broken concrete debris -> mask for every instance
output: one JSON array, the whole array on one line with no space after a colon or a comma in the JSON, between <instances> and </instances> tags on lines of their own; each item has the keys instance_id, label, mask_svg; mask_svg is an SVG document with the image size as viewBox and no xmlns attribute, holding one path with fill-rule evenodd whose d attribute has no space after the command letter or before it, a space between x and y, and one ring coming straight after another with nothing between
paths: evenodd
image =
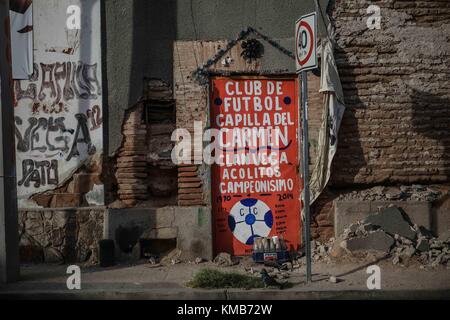
<instances>
[{"instance_id":1,"label":"broken concrete debris","mask_svg":"<svg viewBox=\"0 0 450 320\"><path fill-rule=\"evenodd\" d=\"M385 209L378 213L370 216L366 218L364 222L371 225L380 227L384 231L389 234L393 235L397 234L403 237L411 240L415 240L417 236L416 232L412 228L405 218L402 213L398 208L394 207L389 208Z\"/></svg>"},{"instance_id":2,"label":"broken concrete debris","mask_svg":"<svg viewBox=\"0 0 450 320\"><path fill-rule=\"evenodd\" d=\"M433 237L432 233L423 227L411 224L408 218L396 207L390 207L361 221L355 223L346 228L341 236L336 239L330 239L329 243L323 244L314 241L312 247L314 261L325 261L329 263L330 259L335 259L342 258L346 256L358 256L359 253L366 252L376 252L391 255L393 265L408 265L414 259L420 263L422 268L444 265L450 268L450 232L444 233L438 238Z\"/></svg>"},{"instance_id":3,"label":"broken concrete debris","mask_svg":"<svg viewBox=\"0 0 450 320\"><path fill-rule=\"evenodd\" d=\"M378 186L368 189L353 191L342 194L338 199L342 201L349 200L379 201L434 201L438 199L442 196L442 192L431 187L419 185L391 187Z\"/></svg>"},{"instance_id":4,"label":"broken concrete debris","mask_svg":"<svg viewBox=\"0 0 450 320\"><path fill-rule=\"evenodd\" d=\"M338 278L334 276L330 276L328 280L329 280L330 283L336 284L343 281L343 280Z\"/></svg>"},{"instance_id":5,"label":"broken concrete debris","mask_svg":"<svg viewBox=\"0 0 450 320\"><path fill-rule=\"evenodd\" d=\"M418 250L420 252L425 252L430 250L429 241L427 239L421 238L423 239L419 239L417 243L416 250Z\"/></svg>"},{"instance_id":6,"label":"broken concrete debris","mask_svg":"<svg viewBox=\"0 0 450 320\"><path fill-rule=\"evenodd\" d=\"M379 251L388 253L395 242L393 238L386 233L380 230L371 232L365 236L359 236L351 239L345 240L346 242L345 246L347 250L352 252L360 250L365 250L363 251L372 250Z\"/></svg>"},{"instance_id":7,"label":"broken concrete debris","mask_svg":"<svg viewBox=\"0 0 450 320\"><path fill-rule=\"evenodd\" d=\"M204 262L203 258L197 257L194 262L196 264L200 264Z\"/></svg>"},{"instance_id":8,"label":"broken concrete debris","mask_svg":"<svg viewBox=\"0 0 450 320\"><path fill-rule=\"evenodd\" d=\"M234 257L227 253L219 253L213 261L216 265L220 266L227 267L233 266L239 264L239 261Z\"/></svg>"},{"instance_id":9,"label":"broken concrete debris","mask_svg":"<svg viewBox=\"0 0 450 320\"><path fill-rule=\"evenodd\" d=\"M165 266L178 264L182 262L180 258L182 254L181 250L177 249L174 249L165 255L161 257L159 257L155 255L150 254L146 254L145 256L148 260L149 265L158 266L160 265Z\"/></svg>"},{"instance_id":10,"label":"broken concrete debris","mask_svg":"<svg viewBox=\"0 0 450 320\"><path fill-rule=\"evenodd\" d=\"M313 261L325 261L326 263L330 263L331 261L329 255L330 257L330 251L332 250L331 239L329 243L325 244L323 244L318 241L313 241L311 242L312 250L312 257ZM297 263L299 266L304 265L306 264L306 260L305 257L301 257L303 258L297 259Z\"/></svg>"}]
</instances>

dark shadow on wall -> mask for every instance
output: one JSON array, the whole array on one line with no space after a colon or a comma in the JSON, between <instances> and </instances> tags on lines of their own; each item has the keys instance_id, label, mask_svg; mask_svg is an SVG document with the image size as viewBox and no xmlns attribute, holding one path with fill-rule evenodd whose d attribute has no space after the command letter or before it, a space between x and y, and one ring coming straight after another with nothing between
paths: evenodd
<instances>
[{"instance_id":1,"label":"dark shadow on wall","mask_svg":"<svg viewBox=\"0 0 450 320\"><path fill-rule=\"evenodd\" d=\"M343 67L350 65L343 49L336 46L335 51L335 55L342 84L346 108L339 132L337 152L333 161L330 182L330 187L338 188L351 186L357 187L356 177L361 170L367 166L361 142L361 137L359 131L359 124L355 114L358 109L363 109L367 108L359 97L354 75L348 72L349 68L345 68L345 73Z\"/></svg>"},{"instance_id":2,"label":"dark shadow on wall","mask_svg":"<svg viewBox=\"0 0 450 320\"><path fill-rule=\"evenodd\" d=\"M136 97L141 97L143 93L143 88L144 78L159 78L171 84L173 83L173 44L177 36L177 11L176 0L133 0L133 35L132 48L124 48L124 50L132 50L132 61L129 86L130 84L129 106L136 104Z\"/></svg>"},{"instance_id":3,"label":"dark shadow on wall","mask_svg":"<svg viewBox=\"0 0 450 320\"><path fill-rule=\"evenodd\" d=\"M367 107L360 99L355 77L351 71L353 67L350 63L348 57L349 54L335 42L335 47L334 54L343 89L346 110L343 116L338 136L338 146L336 154L331 167L331 174L329 188L352 188L365 187L361 184L355 183L355 178L361 170L367 166L361 142L361 137L359 131L359 124L355 114L358 109L366 109ZM326 7L326 11L330 20L331 25L335 25L332 12L336 9L336 1L330 0Z\"/></svg>"},{"instance_id":4,"label":"dark shadow on wall","mask_svg":"<svg viewBox=\"0 0 450 320\"><path fill-rule=\"evenodd\" d=\"M438 167L434 166L435 171L428 174L428 181L418 181L416 182L428 183L426 182L437 183L450 182L450 98L446 97L442 97L426 92L411 88L410 97L412 104L412 118L411 122L413 130L424 137L434 140L437 145L442 148L438 159L445 162ZM437 155L430 155L428 160L432 160L432 157ZM425 155L425 149L422 154Z\"/></svg>"},{"instance_id":5,"label":"dark shadow on wall","mask_svg":"<svg viewBox=\"0 0 450 320\"><path fill-rule=\"evenodd\" d=\"M105 0L101 0L100 4L101 26L101 37L100 35L101 43L101 58L102 62L101 66L102 74L102 95L103 93L102 102L103 108L102 112L104 121L103 122L103 141L104 155L103 159L104 163L108 163L109 145L109 121L105 121L109 118L109 113L108 102L109 92L107 70L107 30L106 7Z\"/></svg>"},{"instance_id":6,"label":"dark shadow on wall","mask_svg":"<svg viewBox=\"0 0 450 320\"><path fill-rule=\"evenodd\" d=\"M98 61L92 61L93 54L92 41L88 41L88 34L92 29L90 30L85 30L80 32L80 48L79 46L80 54L80 61L87 63L98 63ZM92 14L95 1L82 1L80 9L82 13L81 16L81 27L82 29L87 26L91 26L95 21ZM79 108L78 112L89 109L92 107L89 99L79 99Z\"/></svg>"}]
</instances>

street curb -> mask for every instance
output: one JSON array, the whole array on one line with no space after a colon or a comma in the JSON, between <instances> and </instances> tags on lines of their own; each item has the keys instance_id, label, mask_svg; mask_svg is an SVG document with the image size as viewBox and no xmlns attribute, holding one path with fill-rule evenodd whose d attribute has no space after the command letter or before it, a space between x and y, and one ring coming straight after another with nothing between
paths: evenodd
<instances>
[{"instance_id":1,"label":"street curb","mask_svg":"<svg viewBox=\"0 0 450 320\"><path fill-rule=\"evenodd\" d=\"M294 291L256 290L252 291L248 290L217 290L159 289L157 290L115 290L105 291L97 290L75 291L49 291L45 292L40 290L24 291L8 291L0 292L0 299L3 300L230 300L234 301L257 300L450 300L450 289L438 290L351 290L338 291L336 290L320 291Z\"/></svg>"}]
</instances>

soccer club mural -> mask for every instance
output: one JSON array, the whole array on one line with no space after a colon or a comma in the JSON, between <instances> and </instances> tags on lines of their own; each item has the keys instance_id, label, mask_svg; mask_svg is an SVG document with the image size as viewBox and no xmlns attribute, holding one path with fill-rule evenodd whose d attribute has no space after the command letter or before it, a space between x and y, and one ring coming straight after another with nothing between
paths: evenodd
<instances>
[{"instance_id":1,"label":"soccer club mural","mask_svg":"<svg viewBox=\"0 0 450 320\"><path fill-rule=\"evenodd\" d=\"M279 236L284 239L290 250L296 250L300 244L300 199L301 184L298 174L299 157L298 152L298 132L297 87L295 79L224 78L218 77L211 80L211 128L217 129L214 140L215 162L211 167L214 244L216 253L225 252L236 255L251 255L255 238Z\"/></svg>"}]
</instances>

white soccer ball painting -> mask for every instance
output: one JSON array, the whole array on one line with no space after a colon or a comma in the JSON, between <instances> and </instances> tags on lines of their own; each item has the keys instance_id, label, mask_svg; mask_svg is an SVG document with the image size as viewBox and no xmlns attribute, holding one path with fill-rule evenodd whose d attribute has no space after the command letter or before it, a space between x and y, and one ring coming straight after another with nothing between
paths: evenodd
<instances>
[{"instance_id":1,"label":"white soccer ball painting","mask_svg":"<svg viewBox=\"0 0 450 320\"><path fill-rule=\"evenodd\" d=\"M273 227L273 215L271 210L267 204L261 200L250 198L237 202L232 208L228 220L229 227L235 238L245 245L253 245L255 238L264 237L268 237Z\"/></svg>"}]
</instances>

